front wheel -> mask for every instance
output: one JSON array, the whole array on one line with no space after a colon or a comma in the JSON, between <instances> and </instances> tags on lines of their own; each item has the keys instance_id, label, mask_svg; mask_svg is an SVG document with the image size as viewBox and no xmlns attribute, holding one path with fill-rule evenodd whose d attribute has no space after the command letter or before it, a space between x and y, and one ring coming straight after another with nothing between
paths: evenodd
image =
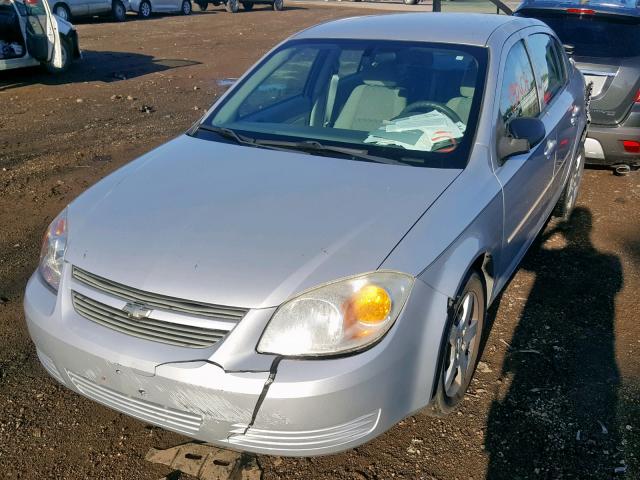
<instances>
[{"instance_id":1,"label":"front wheel","mask_svg":"<svg viewBox=\"0 0 640 480\"><path fill-rule=\"evenodd\" d=\"M190 15L192 12L192 8L191 1L189 0L183 0L183 2L181 8L181 13L184 15Z\"/></svg>"},{"instance_id":2,"label":"front wheel","mask_svg":"<svg viewBox=\"0 0 640 480\"><path fill-rule=\"evenodd\" d=\"M282 11L284 8L284 0L274 0L272 7L274 11Z\"/></svg>"},{"instance_id":3,"label":"front wheel","mask_svg":"<svg viewBox=\"0 0 640 480\"><path fill-rule=\"evenodd\" d=\"M117 22L124 22L126 19L126 9L124 5L120 0L115 0L112 5L112 15L113 19Z\"/></svg>"},{"instance_id":4,"label":"front wheel","mask_svg":"<svg viewBox=\"0 0 640 480\"><path fill-rule=\"evenodd\" d=\"M252 2L242 2L243 8L246 11L250 11L253 9L254 5L254 3Z\"/></svg>"},{"instance_id":5,"label":"front wheel","mask_svg":"<svg viewBox=\"0 0 640 480\"><path fill-rule=\"evenodd\" d=\"M62 73L68 70L72 62L74 49L72 43L68 40L64 38L61 38L61 67L52 66L54 65L51 63L47 63L46 66L47 70L51 73L56 74Z\"/></svg>"},{"instance_id":6,"label":"front wheel","mask_svg":"<svg viewBox=\"0 0 640 480\"><path fill-rule=\"evenodd\" d=\"M227 0L225 7L228 13L237 13L239 9L239 0Z\"/></svg>"},{"instance_id":7,"label":"front wheel","mask_svg":"<svg viewBox=\"0 0 640 480\"><path fill-rule=\"evenodd\" d=\"M201 1L196 1L196 3L201 11L206 11L208 7L208 1L204 1L200 0Z\"/></svg>"},{"instance_id":8,"label":"front wheel","mask_svg":"<svg viewBox=\"0 0 640 480\"><path fill-rule=\"evenodd\" d=\"M486 315L486 300L484 284L479 273L472 271L467 277L459 294L449 314L440 353L437 389L432 405L432 413L438 417L450 413L461 403L473 375L479 358Z\"/></svg>"},{"instance_id":9,"label":"front wheel","mask_svg":"<svg viewBox=\"0 0 640 480\"><path fill-rule=\"evenodd\" d=\"M572 213L575 206L578 194L585 163L585 154L584 147L582 144L578 149L570 167L569 175L564 189L554 209L553 215L563 221L568 221Z\"/></svg>"}]
</instances>

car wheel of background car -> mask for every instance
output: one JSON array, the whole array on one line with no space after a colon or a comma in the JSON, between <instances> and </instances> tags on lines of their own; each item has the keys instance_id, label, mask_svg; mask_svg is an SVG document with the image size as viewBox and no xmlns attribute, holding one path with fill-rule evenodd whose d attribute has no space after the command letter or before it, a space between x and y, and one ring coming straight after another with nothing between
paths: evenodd
<instances>
[{"instance_id":1,"label":"car wheel of background car","mask_svg":"<svg viewBox=\"0 0 640 480\"><path fill-rule=\"evenodd\" d=\"M206 11L208 7L208 2L206 1L197 1L196 3L201 11Z\"/></svg>"},{"instance_id":2,"label":"car wheel of background car","mask_svg":"<svg viewBox=\"0 0 640 480\"><path fill-rule=\"evenodd\" d=\"M254 3L252 2L242 2L243 8L246 11L250 11L253 9L254 5Z\"/></svg>"},{"instance_id":3,"label":"car wheel of background car","mask_svg":"<svg viewBox=\"0 0 640 480\"><path fill-rule=\"evenodd\" d=\"M239 0L227 0L225 7L228 13L237 13L239 9Z\"/></svg>"},{"instance_id":4,"label":"car wheel of background car","mask_svg":"<svg viewBox=\"0 0 640 480\"><path fill-rule=\"evenodd\" d=\"M115 0L112 5L112 13L113 19L117 22L124 22L126 19L126 9L123 3L119 0Z\"/></svg>"},{"instance_id":5,"label":"car wheel of background car","mask_svg":"<svg viewBox=\"0 0 640 480\"><path fill-rule=\"evenodd\" d=\"M282 11L284 7L284 0L274 0L273 5L273 10L278 11Z\"/></svg>"},{"instance_id":6,"label":"car wheel of background car","mask_svg":"<svg viewBox=\"0 0 640 480\"><path fill-rule=\"evenodd\" d=\"M61 38L61 49L62 63L61 67L56 67L49 63L46 64L46 67L49 72L56 74L65 72L70 66L73 59L73 46L70 41L64 38Z\"/></svg>"},{"instance_id":7,"label":"car wheel of background car","mask_svg":"<svg viewBox=\"0 0 640 480\"><path fill-rule=\"evenodd\" d=\"M138 15L143 18L150 18L150 17L152 13L152 8L150 2L146 0L139 4Z\"/></svg>"},{"instance_id":8,"label":"car wheel of background car","mask_svg":"<svg viewBox=\"0 0 640 480\"><path fill-rule=\"evenodd\" d=\"M190 15L192 11L192 7L191 2L190 0L184 0L181 7L181 11L183 15Z\"/></svg>"},{"instance_id":9,"label":"car wheel of background car","mask_svg":"<svg viewBox=\"0 0 640 480\"><path fill-rule=\"evenodd\" d=\"M70 22L71 20L71 16L69 8L65 5L60 3L54 6L53 11L54 14L64 20Z\"/></svg>"},{"instance_id":10,"label":"car wheel of background car","mask_svg":"<svg viewBox=\"0 0 640 480\"><path fill-rule=\"evenodd\" d=\"M403 0L405 5L416 5L418 2L418 0Z\"/></svg>"},{"instance_id":11,"label":"car wheel of background car","mask_svg":"<svg viewBox=\"0 0 640 480\"><path fill-rule=\"evenodd\" d=\"M440 354L437 390L432 404L431 413L437 416L441 416L451 412L461 403L474 372L479 358L486 315L486 304L484 284L480 275L473 270L467 276L462 289L450 311L445 330Z\"/></svg>"},{"instance_id":12,"label":"car wheel of background car","mask_svg":"<svg viewBox=\"0 0 640 480\"><path fill-rule=\"evenodd\" d=\"M570 168L569 177L562 193L554 210L553 215L563 221L568 221L575 205L580 185L585 163L585 151L583 145L577 151Z\"/></svg>"}]
</instances>

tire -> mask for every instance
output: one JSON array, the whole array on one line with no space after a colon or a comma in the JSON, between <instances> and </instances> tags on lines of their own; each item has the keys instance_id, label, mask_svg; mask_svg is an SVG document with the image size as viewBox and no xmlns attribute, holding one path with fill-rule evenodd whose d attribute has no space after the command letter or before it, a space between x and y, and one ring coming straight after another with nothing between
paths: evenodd
<instances>
[{"instance_id":1,"label":"tire","mask_svg":"<svg viewBox=\"0 0 640 480\"><path fill-rule=\"evenodd\" d=\"M447 319L438 365L437 388L431 407L431 413L436 416L443 416L455 410L463 400L466 391L475 371L476 366L479 359L486 316L486 297L484 283L480 274L472 270L466 277L461 290L456 299Z\"/></svg>"},{"instance_id":2,"label":"tire","mask_svg":"<svg viewBox=\"0 0 640 480\"><path fill-rule=\"evenodd\" d=\"M574 209L580 185L585 163L585 155L584 144L578 148L578 149L572 161L568 178L565 186L553 212L553 216L564 222L568 221Z\"/></svg>"},{"instance_id":3,"label":"tire","mask_svg":"<svg viewBox=\"0 0 640 480\"><path fill-rule=\"evenodd\" d=\"M225 7L228 13L237 13L239 9L239 0L227 0Z\"/></svg>"},{"instance_id":4,"label":"tire","mask_svg":"<svg viewBox=\"0 0 640 480\"><path fill-rule=\"evenodd\" d=\"M206 1L197 1L196 3L198 6L200 11L206 11L208 7L208 2Z\"/></svg>"},{"instance_id":5,"label":"tire","mask_svg":"<svg viewBox=\"0 0 640 480\"><path fill-rule=\"evenodd\" d=\"M145 0L140 3L138 10L138 14L140 18L146 19L150 18L153 12L152 11L152 7L149 1Z\"/></svg>"},{"instance_id":6,"label":"tire","mask_svg":"<svg viewBox=\"0 0 640 480\"><path fill-rule=\"evenodd\" d=\"M112 5L112 16L115 22L124 22L126 19L126 9L123 3L119 0L115 0Z\"/></svg>"},{"instance_id":7,"label":"tire","mask_svg":"<svg viewBox=\"0 0 640 480\"><path fill-rule=\"evenodd\" d=\"M272 7L274 11L282 11L284 8L284 0L274 0Z\"/></svg>"},{"instance_id":8,"label":"tire","mask_svg":"<svg viewBox=\"0 0 640 480\"><path fill-rule=\"evenodd\" d=\"M68 22L71 22L71 14L69 9L65 4L59 3L54 6L53 11L54 14L64 20Z\"/></svg>"},{"instance_id":9,"label":"tire","mask_svg":"<svg viewBox=\"0 0 640 480\"><path fill-rule=\"evenodd\" d=\"M192 12L192 5L190 0L183 0L181 7L181 14L186 16L191 14Z\"/></svg>"},{"instance_id":10,"label":"tire","mask_svg":"<svg viewBox=\"0 0 640 480\"><path fill-rule=\"evenodd\" d=\"M53 74L58 74L66 72L69 68L73 60L73 55L74 49L72 44L69 40L65 38L61 38L62 64L62 66L58 68L48 63L46 67L49 72Z\"/></svg>"},{"instance_id":11,"label":"tire","mask_svg":"<svg viewBox=\"0 0 640 480\"><path fill-rule=\"evenodd\" d=\"M416 5L418 2L418 0L403 0L404 4L407 5Z\"/></svg>"},{"instance_id":12,"label":"tire","mask_svg":"<svg viewBox=\"0 0 640 480\"><path fill-rule=\"evenodd\" d=\"M243 9L246 11L250 11L253 9L254 5L254 3L252 2L242 2Z\"/></svg>"}]
</instances>

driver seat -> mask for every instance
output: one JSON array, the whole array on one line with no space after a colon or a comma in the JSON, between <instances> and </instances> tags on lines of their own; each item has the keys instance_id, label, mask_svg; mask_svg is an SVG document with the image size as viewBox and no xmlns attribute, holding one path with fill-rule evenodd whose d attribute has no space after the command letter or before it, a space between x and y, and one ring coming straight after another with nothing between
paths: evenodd
<instances>
[{"instance_id":1,"label":"driver seat","mask_svg":"<svg viewBox=\"0 0 640 480\"><path fill-rule=\"evenodd\" d=\"M345 103L334 124L334 128L364 131L372 131L380 127L385 120L389 120L397 116L403 111L407 104L406 94L403 88L397 86L396 79L396 73L393 62L379 62L375 60L367 68L362 71L363 84L354 88Z\"/></svg>"},{"instance_id":2,"label":"driver seat","mask_svg":"<svg viewBox=\"0 0 640 480\"><path fill-rule=\"evenodd\" d=\"M477 66L473 60L464 73L459 90L461 96L452 98L445 104L454 111L465 125L468 123L469 116L475 89L477 74Z\"/></svg>"}]
</instances>

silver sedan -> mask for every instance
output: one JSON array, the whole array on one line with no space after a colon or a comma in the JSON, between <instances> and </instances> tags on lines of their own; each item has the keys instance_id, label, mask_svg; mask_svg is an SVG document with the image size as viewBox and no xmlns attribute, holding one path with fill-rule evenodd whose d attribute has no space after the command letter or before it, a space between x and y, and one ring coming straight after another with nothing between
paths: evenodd
<instances>
[{"instance_id":1,"label":"silver sedan","mask_svg":"<svg viewBox=\"0 0 640 480\"><path fill-rule=\"evenodd\" d=\"M500 292L552 212L567 220L575 202L584 162L583 139L586 126L584 78L567 57L555 34L538 20L492 15L450 14L404 14L339 20L305 30L276 47L234 85L190 131L125 166L82 194L54 220L45 235L40 264L28 284L25 299L26 320L42 364L53 377L73 391L144 421L228 448L281 455L317 455L337 452L366 442L421 408L440 415L450 412L462 402L479 357L487 309Z\"/></svg>"}]
</instances>

